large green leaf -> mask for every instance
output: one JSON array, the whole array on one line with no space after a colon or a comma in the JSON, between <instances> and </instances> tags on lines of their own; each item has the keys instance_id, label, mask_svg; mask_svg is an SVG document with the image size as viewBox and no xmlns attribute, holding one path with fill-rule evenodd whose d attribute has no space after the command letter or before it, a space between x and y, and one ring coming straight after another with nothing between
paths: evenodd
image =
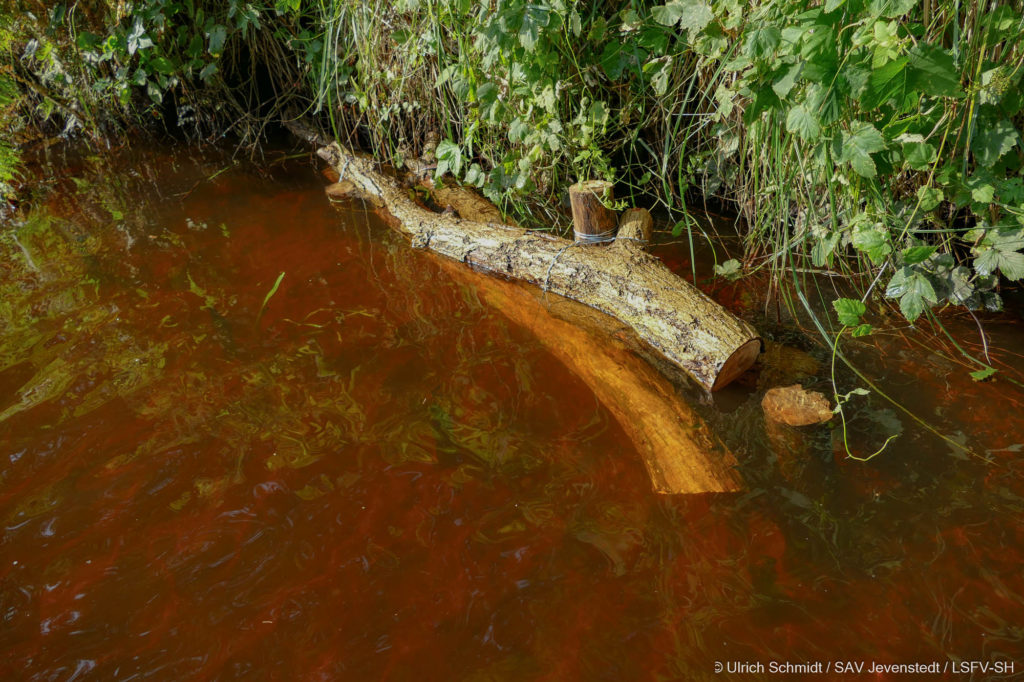
<instances>
[{"instance_id":1,"label":"large green leaf","mask_svg":"<svg viewBox=\"0 0 1024 682\"><path fill-rule=\"evenodd\" d=\"M787 117L786 126L788 132L798 134L804 141L813 142L820 136L820 126L815 116L802 105L798 105L790 110Z\"/></svg>"},{"instance_id":2,"label":"large green leaf","mask_svg":"<svg viewBox=\"0 0 1024 682\"><path fill-rule=\"evenodd\" d=\"M801 63L783 65L776 73L772 84L772 88L780 99L785 99L793 88L803 66Z\"/></svg>"},{"instance_id":3,"label":"large green leaf","mask_svg":"<svg viewBox=\"0 0 1024 682\"><path fill-rule=\"evenodd\" d=\"M895 101L897 108L901 107L907 97L908 89L908 78L907 65L910 58L904 57L885 64L871 71L865 91L860 100L863 107L868 110L876 109L890 101Z\"/></svg>"},{"instance_id":4,"label":"large green leaf","mask_svg":"<svg viewBox=\"0 0 1024 682\"><path fill-rule=\"evenodd\" d=\"M917 194L921 210L926 212L935 209L940 203L944 197L942 190L938 188L923 186L918 189Z\"/></svg>"},{"instance_id":5,"label":"large green leaf","mask_svg":"<svg viewBox=\"0 0 1024 682\"><path fill-rule=\"evenodd\" d=\"M971 149L979 163L986 167L993 167L1001 157L1011 150L1020 141L1020 136L1016 128L1010 120L1004 118L994 121L984 119L980 120L971 143Z\"/></svg>"},{"instance_id":6,"label":"large green leaf","mask_svg":"<svg viewBox=\"0 0 1024 682\"><path fill-rule=\"evenodd\" d=\"M871 0L868 4L868 9L871 14L888 18L893 18L900 17L907 14L918 4L919 0Z\"/></svg>"},{"instance_id":7,"label":"large green leaf","mask_svg":"<svg viewBox=\"0 0 1024 682\"><path fill-rule=\"evenodd\" d=\"M759 26L754 28L748 33L745 48L746 55L753 59L760 59L770 56L778 46L781 40L781 33L778 28L771 26Z\"/></svg>"},{"instance_id":8,"label":"large green leaf","mask_svg":"<svg viewBox=\"0 0 1024 682\"><path fill-rule=\"evenodd\" d=\"M834 80L839 67L839 56L834 27L823 23L817 23L803 35L800 54L805 62L803 77L810 81L831 84Z\"/></svg>"},{"instance_id":9,"label":"large green leaf","mask_svg":"<svg viewBox=\"0 0 1024 682\"><path fill-rule=\"evenodd\" d=\"M1005 252L998 249L986 247L977 250L977 256L974 262L975 268L979 273L986 274L993 273L997 270L1009 280L1015 281L1024 277L1024 254L1017 252Z\"/></svg>"},{"instance_id":10,"label":"large green leaf","mask_svg":"<svg viewBox=\"0 0 1024 682\"><path fill-rule=\"evenodd\" d=\"M714 17L711 6L701 0L680 0L680 3L683 7L683 13L679 23L680 28L687 30L691 41L701 31L711 22Z\"/></svg>"},{"instance_id":11,"label":"large green leaf","mask_svg":"<svg viewBox=\"0 0 1024 682\"><path fill-rule=\"evenodd\" d=\"M881 263L892 250L888 233L865 222L854 231L851 240L854 247L867 254L871 261L877 264Z\"/></svg>"},{"instance_id":12,"label":"large green leaf","mask_svg":"<svg viewBox=\"0 0 1024 682\"><path fill-rule=\"evenodd\" d=\"M173 74L175 69L173 63L168 59L164 57L156 57L148 61L148 66L157 72L164 74Z\"/></svg>"},{"instance_id":13,"label":"large green leaf","mask_svg":"<svg viewBox=\"0 0 1024 682\"><path fill-rule=\"evenodd\" d=\"M864 303L856 299L840 298L832 302L833 307L841 324L851 327L859 325L861 317L866 313L866 307Z\"/></svg>"},{"instance_id":14,"label":"large green leaf","mask_svg":"<svg viewBox=\"0 0 1024 682\"><path fill-rule=\"evenodd\" d=\"M925 275L909 267L903 267L895 273L887 288L886 296L890 298L899 298L901 310L908 321L915 321L924 310L932 304L937 303L937 297L933 287Z\"/></svg>"},{"instance_id":15,"label":"large green leaf","mask_svg":"<svg viewBox=\"0 0 1024 682\"><path fill-rule=\"evenodd\" d=\"M223 25L215 24L208 30L207 35L209 42L209 51L212 56L220 56L227 36L227 29Z\"/></svg>"},{"instance_id":16,"label":"large green leaf","mask_svg":"<svg viewBox=\"0 0 1024 682\"><path fill-rule=\"evenodd\" d=\"M908 88L927 94L936 96L963 97L964 93L960 85L960 75L950 53L938 47L922 42L910 50L908 65Z\"/></svg>"},{"instance_id":17,"label":"large green leaf","mask_svg":"<svg viewBox=\"0 0 1024 682\"><path fill-rule=\"evenodd\" d=\"M674 0L664 5L655 6L651 11L652 16L656 22L665 26L673 26L679 21L683 14L683 10L682 3L677 0Z\"/></svg>"},{"instance_id":18,"label":"large green leaf","mask_svg":"<svg viewBox=\"0 0 1024 682\"><path fill-rule=\"evenodd\" d=\"M923 262L932 256L938 248L937 246L931 246L921 245L907 248L903 252L903 260L905 264L910 265Z\"/></svg>"},{"instance_id":19,"label":"large green leaf","mask_svg":"<svg viewBox=\"0 0 1024 682\"><path fill-rule=\"evenodd\" d=\"M915 170L927 170L936 159L936 150L934 146L929 143L921 141L903 142L903 155L908 165Z\"/></svg>"},{"instance_id":20,"label":"large green leaf","mask_svg":"<svg viewBox=\"0 0 1024 682\"><path fill-rule=\"evenodd\" d=\"M974 249L976 257L974 263L976 271L983 275L988 275L993 273L997 270L1009 280L1015 281L1024 277L1024 246L1024 228L1012 229L1001 228L987 231L979 246Z\"/></svg>"},{"instance_id":21,"label":"large green leaf","mask_svg":"<svg viewBox=\"0 0 1024 682\"><path fill-rule=\"evenodd\" d=\"M874 177L877 173L875 164L870 154L884 150L887 146L879 130L870 124L860 121L856 121L851 124L849 133L842 138L842 160L850 163L855 172L864 177Z\"/></svg>"}]
</instances>

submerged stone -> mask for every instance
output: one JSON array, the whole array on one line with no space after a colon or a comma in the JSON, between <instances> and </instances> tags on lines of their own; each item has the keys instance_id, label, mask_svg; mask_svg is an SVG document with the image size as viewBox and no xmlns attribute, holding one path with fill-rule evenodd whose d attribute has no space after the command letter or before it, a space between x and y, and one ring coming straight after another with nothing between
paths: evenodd
<instances>
[{"instance_id":1,"label":"submerged stone","mask_svg":"<svg viewBox=\"0 0 1024 682\"><path fill-rule=\"evenodd\" d=\"M769 389L762 400L762 407L767 418L772 421L779 422L792 426L802 426L820 423L830 420L833 415L830 403L826 397L819 392L806 390L799 383L786 387L780 387Z\"/></svg>"}]
</instances>

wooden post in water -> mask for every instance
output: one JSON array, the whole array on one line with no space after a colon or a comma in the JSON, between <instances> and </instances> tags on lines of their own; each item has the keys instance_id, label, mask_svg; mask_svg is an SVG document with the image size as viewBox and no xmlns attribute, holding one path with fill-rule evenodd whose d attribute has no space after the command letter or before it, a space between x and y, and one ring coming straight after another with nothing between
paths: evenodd
<instances>
[{"instance_id":1,"label":"wooden post in water","mask_svg":"<svg viewBox=\"0 0 1024 682\"><path fill-rule=\"evenodd\" d=\"M581 182L571 186L569 192L576 241L596 243L606 241L611 241L615 233L617 222L614 212L605 206L605 202L610 202L613 197L613 185L609 182L597 180Z\"/></svg>"},{"instance_id":2,"label":"wooden post in water","mask_svg":"<svg viewBox=\"0 0 1024 682\"><path fill-rule=\"evenodd\" d=\"M642 246L650 242L653 234L653 220L649 212L643 208L632 208L623 212L619 221L619 229L616 236L616 240L630 240Z\"/></svg>"}]
</instances>

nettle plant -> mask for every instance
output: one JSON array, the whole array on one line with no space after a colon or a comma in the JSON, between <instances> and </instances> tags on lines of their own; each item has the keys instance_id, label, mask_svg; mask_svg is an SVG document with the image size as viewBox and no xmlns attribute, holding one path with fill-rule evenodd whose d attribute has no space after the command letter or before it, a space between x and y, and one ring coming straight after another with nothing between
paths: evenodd
<instances>
[{"instance_id":1,"label":"nettle plant","mask_svg":"<svg viewBox=\"0 0 1024 682\"><path fill-rule=\"evenodd\" d=\"M858 271L883 274L885 296L897 299L904 316L913 322L927 308L944 303L996 310L1002 305L994 290L998 276L1014 282L1024 277L1024 185L1021 180L1022 53L1018 44L1024 33L1024 19L1008 2L959 3L909 0L827 0L817 7L792 2L762 3L753 12L725 69L733 78L720 85L716 98L741 111L748 154L734 153L734 164L747 164L757 183L747 190L761 207L769 202L761 198L774 192L777 205L754 220L775 222L767 232L792 229L791 246L803 251L816 267L833 266L839 257L853 252L863 264ZM728 135L730 121L722 111L719 134ZM727 14L728 3L714 4L714 15ZM854 323L849 307L842 312L847 323Z\"/></svg>"}]
</instances>

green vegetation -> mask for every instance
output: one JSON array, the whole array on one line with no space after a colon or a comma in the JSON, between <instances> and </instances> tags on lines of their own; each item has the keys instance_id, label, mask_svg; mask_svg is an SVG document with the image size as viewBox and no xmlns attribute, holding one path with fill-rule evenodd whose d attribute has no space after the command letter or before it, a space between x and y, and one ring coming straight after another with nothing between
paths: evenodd
<instances>
[{"instance_id":1,"label":"green vegetation","mask_svg":"<svg viewBox=\"0 0 1024 682\"><path fill-rule=\"evenodd\" d=\"M732 276L767 268L776 280L824 269L850 276L861 299L882 291L912 322L930 308L947 304L999 310L998 285L1024 277L1024 181L1020 178L1024 20L1019 0L961 3L955 0L826 0L822 2L711 0L573 2L569 0L398 0L279 0L275 2L142 0L131 4L108 2L89 12L77 5L24 3L4 22L5 82L21 84L20 113L69 134L79 129L93 135L155 120L191 138L209 139L230 133L239 144L255 146L286 111L312 115L338 136L396 160L420 152L428 133L439 133L437 175L449 172L530 221L549 223L567 184L583 176L615 179L624 198L668 210L680 231L693 229L683 201L711 197L732 205L745 220L744 261L721 263L720 273ZM850 298L839 313L856 334L871 332ZM10 118L10 95L0 86L0 106Z\"/></svg>"}]
</instances>

